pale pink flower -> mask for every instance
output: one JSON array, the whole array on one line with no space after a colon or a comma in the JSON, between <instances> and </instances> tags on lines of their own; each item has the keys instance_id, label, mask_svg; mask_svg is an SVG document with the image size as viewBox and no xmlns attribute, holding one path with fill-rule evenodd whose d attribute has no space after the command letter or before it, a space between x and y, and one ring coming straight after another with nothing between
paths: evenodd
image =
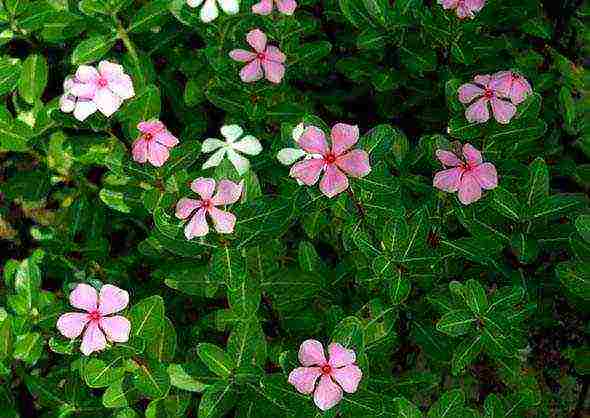
<instances>
[{"instance_id":1,"label":"pale pink flower","mask_svg":"<svg viewBox=\"0 0 590 418\"><path fill-rule=\"evenodd\" d=\"M240 72L241 80L247 83L258 81L264 77L269 81L273 83L280 83L285 73L285 68L284 64L287 59L277 46L267 45L267 36L259 29L254 29L248 33L246 38L248 43L254 50L254 52L238 49L232 50L229 55L235 61L247 63Z\"/></svg>"},{"instance_id":2,"label":"pale pink flower","mask_svg":"<svg viewBox=\"0 0 590 418\"><path fill-rule=\"evenodd\" d=\"M124 100L129 99L135 95L132 81L129 75L125 74L122 66L108 61L101 61L98 66L98 70L92 66L84 65L79 66L69 92L80 100L90 101L89 106L93 106L94 110L98 109L102 113L108 117L118 110Z\"/></svg>"},{"instance_id":3,"label":"pale pink flower","mask_svg":"<svg viewBox=\"0 0 590 418\"><path fill-rule=\"evenodd\" d=\"M261 1L252 6L252 12L256 14L264 15L268 15L272 12L273 8L273 3L277 3L276 4L278 11L284 14L289 15L293 14L297 6L297 2L294 0L261 0Z\"/></svg>"},{"instance_id":4,"label":"pale pink flower","mask_svg":"<svg viewBox=\"0 0 590 418\"><path fill-rule=\"evenodd\" d=\"M462 151L464 160L461 160L452 152L440 149L436 151L436 156L443 165L447 167L453 167L439 172L435 175L433 183L434 187L444 191L453 193L458 191L458 198L464 205L468 205L480 199L482 194L482 189L489 190L496 188L498 183L497 173L494 165L488 162L483 163L481 153L470 144L468 143L463 146Z\"/></svg>"},{"instance_id":5,"label":"pale pink flower","mask_svg":"<svg viewBox=\"0 0 590 418\"><path fill-rule=\"evenodd\" d=\"M169 159L169 150L179 143L178 139L169 132L163 123L158 120L142 121L137 126L138 130L143 134L134 142L132 149L133 158L136 162L143 163L149 161L153 166L160 167Z\"/></svg>"},{"instance_id":6,"label":"pale pink flower","mask_svg":"<svg viewBox=\"0 0 590 418\"><path fill-rule=\"evenodd\" d=\"M69 296L70 304L74 307L86 311L85 313L79 312L73 312L62 314L57 321L57 329L67 338L74 339L84 333L80 350L85 355L89 355L94 352L104 350L108 342L128 342L131 325L128 319L119 315L107 316L121 311L127 307L129 300L129 294L124 290L109 284L102 286L99 293L91 286L80 282Z\"/></svg>"},{"instance_id":7,"label":"pale pink flower","mask_svg":"<svg viewBox=\"0 0 590 418\"><path fill-rule=\"evenodd\" d=\"M314 391L314 403L324 412L339 403L343 396L343 391L347 393L355 393L362 377L362 370L355 364L356 356L354 351L344 348L340 343L333 343L329 345L328 350L329 359L326 360L323 346L319 341L310 339L303 342L300 347L298 356L300 363L305 367L298 367L289 374L288 382L296 387L298 392L305 394L310 394ZM315 384L319 377L319 384Z\"/></svg>"},{"instance_id":8,"label":"pale pink flower","mask_svg":"<svg viewBox=\"0 0 590 418\"><path fill-rule=\"evenodd\" d=\"M352 177L365 177L370 171L369 155L364 150L356 149L349 151L357 142L359 138L359 131L357 126L338 123L331 129L332 148L329 147L324 134L320 129L314 126L308 127L296 143L312 157L296 163L291 167L290 175L308 186L314 185L319 180L321 173L325 171L320 183L320 189L324 195L331 198L344 191L350 186L346 174Z\"/></svg>"},{"instance_id":9,"label":"pale pink flower","mask_svg":"<svg viewBox=\"0 0 590 418\"><path fill-rule=\"evenodd\" d=\"M192 218L186 223L184 231L186 238L189 240L195 237L203 237L209 233L209 227L205 215L209 215L217 232L221 234L229 234L233 232L236 221L236 217L232 213L218 209L217 206L227 205L232 204L238 201L242 193L243 183L237 184L228 180L221 180L218 185L216 194L214 195L216 183L214 179L208 178L198 178L191 183L191 189L200 196L200 199L181 198L176 205L176 217L180 219L185 219Z\"/></svg>"},{"instance_id":10,"label":"pale pink flower","mask_svg":"<svg viewBox=\"0 0 590 418\"><path fill-rule=\"evenodd\" d=\"M511 100L513 104L517 105L525 101L528 96L532 94L532 88L528 80L519 74L511 71L501 71L494 74L490 83L490 87L497 91L501 92L503 96L507 97Z\"/></svg>"},{"instance_id":11,"label":"pale pink flower","mask_svg":"<svg viewBox=\"0 0 590 418\"><path fill-rule=\"evenodd\" d=\"M438 3L442 5L444 9L455 9L457 16L461 19L470 18L474 18L475 14L481 10L485 5L485 0L438 0Z\"/></svg>"},{"instance_id":12,"label":"pale pink flower","mask_svg":"<svg viewBox=\"0 0 590 418\"><path fill-rule=\"evenodd\" d=\"M465 84L460 87L458 91L458 97L461 102L465 104L472 103L467 109L465 115L468 121L472 122L483 123L488 121L490 117L489 107L491 106L493 115L497 122L503 124L508 124L516 112L516 107L510 101L509 92L499 88L501 84L497 79L489 75L478 75L474 77L474 82Z\"/></svg>"},{"instance_id":13,"label":"pale pink flower","mask_svg":"<svg viewBox=\"0 0 590 418\"><path fill-rule=\"evenodd\" d=\"M91 99L85 99L77 97L71 93L72 88L78 81L72 77L67 77L64 81L63 86L64 92L59 101L61 111L65 113L72 113L77 120L83 121L97 111L96 105L94 103Z\"/></svg>"}]
</instances>

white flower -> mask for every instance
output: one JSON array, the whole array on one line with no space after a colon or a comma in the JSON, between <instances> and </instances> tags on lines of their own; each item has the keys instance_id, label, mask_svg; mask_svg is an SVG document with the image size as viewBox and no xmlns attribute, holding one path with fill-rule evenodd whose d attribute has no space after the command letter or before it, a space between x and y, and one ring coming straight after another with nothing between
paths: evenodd
<instances>
[{"instance_id":1,"label":"white flower","mask_svg":"<svg viewBox=\"0 0 590 418\"><path fill-rule=\"evenodd\" d=\"M318 158L322 158L322 156L317 154L311 154L307 152L300 148L284 148L279 151L277 155L277 159L284 165L290 166L300 159L305 156L305 159ZM292 134L293 140L297 145L300 137L304 134L306 127L304 123L300 123L293 129Z\"/></svg>"},{"instance_id":2,"label":"white flower","mask_svg":"<svg viewBox=\"0 0 590 418\"><path fill-rule=\"evenodd\" d=\"M218 166L226 155L241 176L249 170L249 160L238 154L257 155L262 151L262 147L258 139L248 134L242 138L243 130L239 125L226 125L219 130L226 141L214 138L209 138L204 141L202 145L202 152L207 153L216 151L202 166L203 169Z\"/></svg>"},{"instance_id":3,"label":"white flower","mask_svg":"<svg viewBox=\"0 0 590 418\"><path fill-rule=\"evenodd\" d=\"M217 3L226 14L237 14L239 11L239 0L187 0L187 5L193 8L199 7L202 3L203 6L200 11L200 18L204 23L208 23L214 20L218 17L219 13Z\"/></svg>"}]
</instances>

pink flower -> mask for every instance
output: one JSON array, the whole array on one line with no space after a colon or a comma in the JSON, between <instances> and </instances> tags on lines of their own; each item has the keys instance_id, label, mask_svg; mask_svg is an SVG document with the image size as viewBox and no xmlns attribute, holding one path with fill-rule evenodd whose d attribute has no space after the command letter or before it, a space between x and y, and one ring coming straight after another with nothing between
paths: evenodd
<instances>
[{"instance_id":1,"label":"pink flower","mask_svg":"<svg viewBox=\"0 0 590 418\"><path fill-rule=\"evenodd\" d=\"M472 122L483 123L489 120L490 115L489 108L490 104L495 119L498 123L505 124L509 123L516 112L516 107L509 100L509 93L503 88L498 88L503 85L494 76L486 75L478 75L474 77L474 83L468 83L461 86L458 91L458 96L460 101L465 104L473 102L467 109L465 115L468 121Z\"/></svg>"},{"instance_id":2,"label":"pink flower","mask_svg":"<svg viewBox=\"0 0 590 418\"><path fill-rule=\"evenodd\" d=\"M343 396L343 392L355 393L362 377L362 371L355 363L356 358L355 351L346 349L338 343L333 343L328 346L329 361L325 358L323 346L319 341L310 339L303 342L300 347L298 356L300 362L304 367L295 368L290 374L288 380L300 393L307 394L314 392L314 403L324 412L339 403ZM316 387L317 378L320 382Z\"/></svg>"},{"instance_id":3,"label":"pink flower","mask_svg":"<svg viewBox=\"0 0 590 418\"><path fill-rule=\"evenodd\" d=\"M247 34L247 42L253 48L255 52L248 51L241 49L236 49L230 52L230 57L236 61L249 63L240 70L240 76L242 80L247 83L258 81L265 76L267 80L273 83L280 83L284 75L285 71L284 63L286 59L285 55L275 46L267 45L267 37L260 29L254 29Z\"/></svg>"},{"instance_id":4,"label":"pink flower","mask_svg":"<svg viewBox=\"0 0 590 418\"><path fill-rule=\"evenodd\" d=\"M85 330L80 349L84 355L89 355L94 352L104 350L107 342L128 342L131 325L128 319L120 315L106 316L121 311L127 307L130 298L126 291L109 284L102 286L98 295L95 289L87 284L79 283L69 296L70 304L74 307L86 311L86 313L74 312L66 313L60 316L56 325L58 329L66 338L75 339Z\"/></svg>"},{"instance_id":5,"label":"pink flower","mask_svg":"<svg viewBox=\"0 0 590 418\"><path fill-rule=\"evenodd\" d=\"M108 61L100 61L98 68L98 72L94 67L86 65L79 66L75 76L75 80L70 89L70 94L81 100L89 101L91 106L94 110L98 109L103 114L108 117L118 110L124 100L129 99L135 95L131 78L125 73L122 66Z\"/></svg>"},{"instance_id":6,"label":"pink flower","mask_svg":"<svg viewBox=\"0 0 590 418\"><path fill-rule=\"evenodd\" d=\"M509 98L513 104L517 105L523 102L532 92L532 88L529 82L522 76L511 71L501 71L494 74L490 83L492 88L502 93L502 95Z\"/></svg>"},{"instance_id":7,"label":"pink flower","mask_svg":"<svg viewBox=\"0 0 590 418\"><path fill-rule=\"evenodd\" d=\"M488 162L483 163L481 153L470 144L468 143L463 146L462 151L464 158L463 162L452 152L440 149L436 151L436 155L439 160L444 166L453 167L439 172L435 175L433 183L434 187L444 191L452 193L458 191L458 195L459 199L464 205L468 205L480 199L482 194L482 189L490 190L497 187L498 181L496 169L494 165Z\"/></svg>"},{"instance_id":8,"label":"pink flower","mask_svg":"<svg viewBox=\"0 0 590 418\"><path fill-rule=\"evenodd\" d=\"M470 18L474 18L476 12L479 12L485 5L485 0L438 0L438 3L442 5L444 9L455 9L457 16L461 19Z\"/></svg>"},{"instance_id":9,"label":"pink flower","mask_svg":"<svg viewBox=\"0 0 590 418\"><path fill-rule=\"evenodd\" d=\"M272 12L273 8L273 3L276 3L277 9L282 13L288 15L292 15L297 7L297 4L295 0L261 0L260 2L252 6L252 12L256 14L264 15L268 15Z\"/></svg>"},{"instance_id":10,"label":"pink flower","mask_svg":"<svg viewBox=\"0 0 590 418\"><path fill-rule=\"evenodd\" d=\"M199 200L184 198L180 199L176 206L176 217L183 220L193 216L186 225L184 230L186 238L189 240L195 237L202 237L208 234L209 228L206 219L206 213L212 220L215 228L218 233L225 234L229 234L233 232L236 220L236 217L232 213L220 210L216 206L233 204L238 201L242 193L242 183L236 184L228 180L221 180L218 185L217 189L217 193L213 196L216 184L215 180L210 178L198 178L191 183L191 189L202 198Z\"/></svg>"},{"instance_id":11,"label":"pink flower","mask_svg":"<svg viewBox=\"0 0 590 418\"><path fill-rule=\"evenodd\" d=\"M160 167L169 159L169 149L174 147L179 143L178 139L171 134L166 128L164 124L158 120L142 121L137 126L138 130L143 134L134 142L132 149L133 158L136 162L143 163L149 161L153 166Z\"/></svg>"},{"instance_id":12,"label":"pink flower","mask_svg":"<svg viewBox=\"0 0 590 418\"><path fill-rule=\"evenodd\" d=\"M333 197L347 189L349 184L345 173L353 177L365 177L370 171L369 155L363 150L357 149L349 151L359 139L359 131L357 126L338 123L331 129L332 149L328 145L324 133L318 128L314 126L308 127L298 140L298 145L305 151L310 154L310 158L297 162L291 167L290 175L308 186L314 185L318 180L322 171L326 171L320 182L320 190L328 197Z\"/></svg>"},{"instance_id":13,"label":"pink flower","mask_svg":"<svg viewBox=\"0 0 590 418\"><path fill-rule=\"evenodd\" d=\"M72 87L78 82L76 78L68 77L64 81L63 86L64 92L59 101L61 111L65 113L69 113L73 112L74 117L79 121L83 121L91 115L96 112L97 108L93 101L90 99L79 98L71 93Z\"/></svg>"}]
</instances>

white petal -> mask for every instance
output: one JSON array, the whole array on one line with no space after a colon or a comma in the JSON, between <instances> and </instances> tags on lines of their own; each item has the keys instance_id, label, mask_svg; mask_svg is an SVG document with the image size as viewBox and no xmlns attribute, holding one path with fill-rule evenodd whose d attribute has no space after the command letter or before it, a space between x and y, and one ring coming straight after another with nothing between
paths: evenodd
<instances>
[{"instance_id":1,"label":"white petal","mask_svg":"<svg viewBox=\"0 0 590 418\"><path fill-rule=\"evenodd\" d=\"M188 6L193 8L197 7L202 4L203 0L187 0L187 4Z\"/></svg>"},{"instance_id":2,"label":"white petal","mask_svg":"<svg viewBox=\"0 0 590 418\"><path fill-rule=\"evenodd\" d=\"M201 151L204 153L208 153L213 151L219 148L226 146L225 142L215 138L209 138L202 142L202 144Z\"/></svg>"},{"instance_id":3,"label":"white petal","mask_svg":"<svg viewBox=\"0 0 590 418\"><path fill-rule=\"evenodd\" d=\"M206 0L200 12L200 18L204 23L208 23L214 20L218 17L219 12L217 7L216 0Z\"/></svg>"},{"instance_id":4,"label":"white petal","mask_svg":"<svg viewBox=\"0 0 590 418\"><path fill-rule=\"evenodd\" d=\"M237 14L239 11L239 4L237 0L218 0L221 8L226 14Z\"/></svg>"},{"instance_id":5,"label":"white petal","mask_svg":"<svg viewBox=\"0 0 590 418\"><path fill-rule=\"evenodd\" d=\"M226 149L222 148L216 152L203 164L202 169L206 169L211 167L215 167L219 165L223 159L226 153Z\"/></svg>"},{"instance_id":6,"label":"white petal","mask_svg":"<svg viewBox=\"0 0 590 418\"><path fill-rule=\"evenodd\" d=\"M290 148L285 148L280 150L277 157L280 162L285 165L290 165L294 163L306 154L302 149Z\"/></svg>"},{"instance_id":7,"label":"white petal","mask_svg":"<svg viewBox=\"0 0 590 418\"><path fill-rule=\"evenodd\" d=\"M299 139L304 132L305 130L305 126L303 122L302 122L295 127L292 132L292 136L295 142L297 143L299 140Z\"/></svg>"},{"instance_id":8,"label":"white petal","mask_svg":"<svg viewBox=\"0 0 590 418\"><path fill-rule=\"evenodd\" d=\"M243 153L249 155L258 155L262 151L262 147L258 139L250 135L247 135L237 142L234 143L232 147L235 150Z\"/></svg>"},{"instance_id":9,"label":"white petal","mask_svg":"<svg viewBox=\"0 0 590 418\"><path fill-rule=\"evenodd\" d=\"M76 104L73 114L76 119L80 121L84 121L89 116L97 111L97 105L92 101L83 101L79 100Z\"/></svg>"},{"instance_id":10,"label":"white petal","mask_svg":"<svg viewBox=\"0 0 590 418\"><path fill-rule=\"evenodd\" d=\"M71 95L66 93L61 96L59 101L60 105L60 110L65 113L70 113L74 110L76 105L76 101L75 97Z\"/></svg>"},{"instance_id":11,"label":"white petal","mask_svg":"<svg viewBox=\"0 0 590 418\"><path fill-rule=\"evenodd\" d=\"M231 162L239 174L241 175L245 174L248 170L250 165L248 160L237 153L234 150L230 149L227 152L228 157Z\"/></svg>"},{"instance_id":12,"label":"white petal","mask_svg":"<svg viewBox=\"0 0 590 418\"><path fill-rule=\"evenodd\" d=\"M243 130L240 126L236 125L225 125L220 129L222 136L228 140L228 142L233 142L239 138L243 135Z\"/></svg>"}]
</instances>

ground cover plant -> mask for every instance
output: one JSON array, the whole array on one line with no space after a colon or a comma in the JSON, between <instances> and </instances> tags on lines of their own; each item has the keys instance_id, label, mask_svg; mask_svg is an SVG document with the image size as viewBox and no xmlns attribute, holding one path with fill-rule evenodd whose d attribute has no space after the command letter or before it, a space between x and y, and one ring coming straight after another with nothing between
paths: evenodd
<instances>
[{"instance_id":1,"label":"ground cover plant","mask_svg":"<svg viewBox=\"0 0 590 418\"><path fill-rule=\"evenodd\" d=\"M577 0L1 0L0 5L0 266L0 417L350 417L473 418L520 417L589 417L590 209L590 129L587 68L590 2Z\"/></svg>"}]
</instances>

